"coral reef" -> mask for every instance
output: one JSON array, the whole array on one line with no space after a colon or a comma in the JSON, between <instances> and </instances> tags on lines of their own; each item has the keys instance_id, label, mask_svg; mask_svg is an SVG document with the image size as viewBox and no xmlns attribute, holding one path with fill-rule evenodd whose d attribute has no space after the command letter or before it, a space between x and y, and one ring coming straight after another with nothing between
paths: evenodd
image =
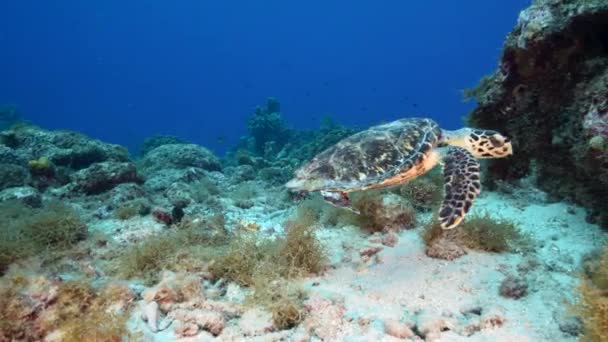
<instances>
[{"instance_id":1,"label":"coral reef","mask_svg":"<svg viewBox=\"0 0 608 342\"><path fill-rule=\"evenodd\" d=\"M608 105L605 98L608 93L608 25L606 20L608 5L605 1L580 1L545 0L534 2L531 7L521 12L517 25L507 37L500 60L499 70L482 80L478 86L466 94L479 103L470 115L468 120L472 126L499 129L512 138L517 152L507 160L492 161L488 171L490 181L498 179L512 180L533 172L538 172L538 186L554 196L571 199L588 207L594 216L605 215L608 184L608 159L604 145L607 131ZM536 171L531 169L532 161L537 165ZM599 221L608 223L606 219L600 216Z\"/></svg>"},{"instance_id":2,"label":"coral reef","mask_svg":"<svg viewBox=\"0 0 608 342\"><path fill-rule=\"evenodd\" d=\"M0 340L35 341L204 340L333 341L344 340L529 340L602 339L606 334L607 252L587 257L578 293L576 268L584 254L606 242L597 224L601 204L588 214L574 202L560 202L535 186L561 181L546 179L556 164L573 172L589 171L598 160L596 173L580 173L572 183L594 180L596 186L572 195L568 187L551 191L594 206L601 195L608 130L606 104L600 99L591 107L582 106L585 92L602 88L604 72L592 77L597 84L583 83L591 69L603 71L603 51L595 50L599 32L589 30L585 18L598 25L606 7L591 0L582 2L542 0L523 13L517 28L507 42L505 79L488 77L474 94L481 104L469 119L486 128L506 124L519 145L524 154L501 172L499 164L489 164L490 186L477 198L472 212L457 229L444 231L431 215L441 198L442 179L437 169L400 187L352 193L354 211L330 206L316 193L304 199L285 190L284 183L299 164L355 131L324 118L319 130L307 131L285 128L276 99L257 109L248 122L250 135L222 159L203 147L168 136L153 137L144 142L139 159L133 161L122 147L97 141L74 132L48 131L28 125L15 125L0 136ZM551 148L547 144L544 118L531 111L556 109L558 101L544 95L564 90L537 89L540 68L553 67L560 72L585 61L587 69L573 74L568 86L581 85L573 91L572 113L582 114L564 120L566 107L557 122L551 122ZM568 44L570 37L587 30L581 43L597 53L592 61L586 48L559 60L559 56L533 54L548 41ZM576 316L566 315L562 303L575 300ZM499 111L512 95L521 107ZM530 121L518 124L512 115L538 121L532 133ZM574 121L580 129L563 132ZM530 178L511 181L528 171ZM511 96L500 91L513 86ZM549 82L565 76L550 75ZM588 98L602 97L591 91ZM565 46L556 44L558 54ZM577 161L564 153L576 154Z\"/></svg>"},{"instance_id":3,"label":"coral reef","mask_svg":"<svg viewBox=\"0 0 608 342\"><path fill-rule=\"evenodd\" d=\"M41 157L47 157L56 167L65 167L75 170L83 169L94 163L108 161L124 162L128 160L128 151L122 146L104 143L100 141L91 139L79 133L68 131L47 131L34 126L20 126L0 133L0 141L3 141L5 146L10 148L9 152L16 152L20 160L25 161L25 167L28 161L37 159Z\"/></svg>"},{"instance_id":4,"label":"coral reef","mask_svg":"<svg viewBox=\"0 0 608 342\"><path fill-rule=\"evenodd\" d=\"M27 170L23 166L12 164L0 164L0 189L5 189L13 187L18 187L29 183L29 176Z\"/></svg>"}]
</instances>

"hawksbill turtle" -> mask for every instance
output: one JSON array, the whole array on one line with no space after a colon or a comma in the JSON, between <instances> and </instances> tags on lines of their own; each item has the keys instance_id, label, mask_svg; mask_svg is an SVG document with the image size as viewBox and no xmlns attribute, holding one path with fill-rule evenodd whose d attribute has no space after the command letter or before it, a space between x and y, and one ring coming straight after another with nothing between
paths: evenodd
<instances>
[{"instance_id":1,"label":"hawksbill turtle","mask_svg":"<svg viewBox=\"0 0 608 342\"><path fill-rule=\"evenodd\" d=\"M295 177L286 184L291 191L305 193L318 191L328 203L352 210L349 192L383 188L405 183L427 172L439 164L443 165L444 185L444 198L438 213L439 222L443 229L450 229L458 226L470 209L474 200L481 191L479 158L502 158L513 154L512 145L509 139L496 131L471 128L463 128L452 131L441 129L434 120L427 118L406 118L375 126L345 138L317 155L308 163L296 170Z\"/></svg>"}]
</instances>

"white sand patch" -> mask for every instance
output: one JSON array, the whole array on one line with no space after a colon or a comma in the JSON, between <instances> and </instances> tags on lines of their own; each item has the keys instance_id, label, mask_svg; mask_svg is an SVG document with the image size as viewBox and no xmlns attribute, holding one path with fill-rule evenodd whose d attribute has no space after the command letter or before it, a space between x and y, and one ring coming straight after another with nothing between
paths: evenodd
<instances>
[{"instance_id":1,"label":"white sand patch","mask_svg":"<svg viewBox=\"0 0 608 342\"><path fill-rule=\"evenodd\" d=\"M351 227L322 229L318 234L330 251L333 268L323 276L307 283L319 282L317 286L308 286L311 296L319 296L344 306L344 327L337 330L336 340L345 340L375 332L388 339L380 323L387 320L394 320L413 323L421 317L430 317L431 323L447 320L445 331L439 333L442 341L564 341L576 339L560 331L558 319L568 310L566 302L572 300L582 257L604 242L603 234L598 227L585 222L583 208L569 209L565 203L533 204L519 209L515 204L515 200L499 194L487 193L476 202L472 214L485 212L516 222L523 231L530 233L535 241L534 251L526 254L497 254L473 252L453 261L438 260L427 257L419 233L420 229L405 231L399 234L399 241L394 248L384 246L376 257L366 262L357 259L356 252L359 248L370 244L364 235ZM499 296L500 283L508 274L523 276L529 284L528 295L518 300ZM504 319L504 323L492 325L493 319L484 317L494 312ZM482 312L462 314L472 308L478 308ZM339 263L345 260L352 260L347 263Z\"/></svg>"}]
</instances>

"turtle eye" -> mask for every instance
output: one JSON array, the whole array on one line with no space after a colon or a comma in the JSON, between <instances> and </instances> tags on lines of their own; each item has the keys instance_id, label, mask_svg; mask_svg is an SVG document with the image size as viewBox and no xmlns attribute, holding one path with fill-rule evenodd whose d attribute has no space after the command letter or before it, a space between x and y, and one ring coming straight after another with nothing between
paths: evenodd
<instances>
[{"instance_id":1,"label":"turtle eye","mask_svg":"<svg viewBox=\"0 0 608 342\"><path fill-rule=\"evenodd\" d=\"M497 135L491 135L489 139L493 146L494 147L502 147L504 144L504 138L501 137L497 137Z\"/></svg>"}]
</instances>

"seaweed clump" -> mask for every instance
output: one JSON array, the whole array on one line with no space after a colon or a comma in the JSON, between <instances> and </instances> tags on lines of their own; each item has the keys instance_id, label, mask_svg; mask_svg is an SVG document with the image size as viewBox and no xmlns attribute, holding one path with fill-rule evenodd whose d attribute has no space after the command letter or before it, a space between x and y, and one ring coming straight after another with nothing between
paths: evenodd
<instances>
[{"instance_id":1,"label":"seaweed clump","mask_svg":"<svg viewBox=\"0 0 608 342\"><path fill-rule=\"evenodd\" d=\"M197 219L193 220L185 219L176 226L174 230L166 234L152 236L124 251L118 258L116 264L112 265L111 271L126 279L138 278L148 285L158 282L162 269L177 270L181 268L186 268L190 270L202 268L204 262L209 260L218 254L218 250L222 250L226 244L225 223L222 215L207 219Z\"/></svg>"},{"instance_id":2,"label":"seaweed clump","mask_svg":"<svg viewBox=\"0 0 608 342\"><path fill-rule=\"evenodd\" d=\"M286 329L294 326L303 320L305 316L303 305L305 294L301 289L292 285L288 281L295 278L311 274L318 274L323 271L327 260L327 252L314 234L314 224L317 218L312 210L299 210L297 217L285 223L286 236L273 240L259 240L251 235L239 235L231 244L227 254L223 255L210 265L209 270L217 280L222 278L253 289L253 293L248 300L250 304L258 304L264 306L272 315L275 326L280 329Z\"/></svg>"},{"instance_id":3,"label":"seaweed clump","mask_svg":"<svg viewBox=\"0 0 608 342\"><path fill-rule=\"evenodd\" d=\"M55 168L53 164L48 157L43 156L37 159L31 160L28 163L29 170L32 175L39 176L43 176L52 177L55 172Z\"/></svg>"},{"instance_id":4,"label":"seaweed clump","mask_svg":"<svg viewBox=\"0 0 608 342\"><path fill-rule=\"evenodd\" d=\"M311 274L317 274L322 272L326 259L326 251L314 234L314 225L316 218L314 212L307 210L301 210L297 218L287 221L284 225L287 234L283 237L273 240L260 240L249 234L242 234L236 237L230 245L226 254L218 259L209 267L215 278L223 278L237 283L244 286L253 286L255 276L268 265L271 266L276 277L290 279Z\"/></svg>"},{"instance_id":5,"label":"seaweed clump","mask_svg":"<svg viewBox=\"0 0 608 342\"><path fill-rule=\"evenodd\" d=\"M69 249L87 236L87 226L71 208L60 202L56 201L50 202L42 208L31 208L17 201L8 201L0 204L0 275L15 261L45 252L55 252Z\"/></svg>"},{"instance_id":6,"label":"seaweed clump","mask_svg":"<svg viewBox=\"0 0 608 342\"><path fill-rule=\"evenodd\" d=\"M496 253L514 251L528 246L530 242L530 238L519 229L514 222L508 220L503 218L495 218L486 213L485 214L474 216L466 220L459 229L462 233L461 237L461 241L464 246L470 249Z\"/></svg>"},{"instance_id":7,"label":"seaweed clump","mask_svg":"<svg viewBox=\"0 0 608 342\"><path fill-rule=\"evenodd\" d=\"M356 217L357 224L374 232L386 230L398 230L402 228L413 228L416 222L416 212L409 202L397 195L389 193L385 194L381 192L366 192L361 194L353 200L353 208L357 210L360 214Z\"/></svg>"},{"instance_id":8,"label":"seaweed clump","mask_svg":"<svg viewBox=\"0 0 608 342\"><path fill-rule=\"evenodd\" d=\"M95 290L88 282L81 280L72 280L64 282L55 282L43 277L31 278L17 274L0 287L0 305L3 309L0 313L0 340L43 340L48 336L57 332L60 340L68 342L75 341L121 341L125 339L129 340L134 337L128 330L126 325L128 314L135 297L132 291L123 285L115 284L110 284L100 291ZM44 304L44 311L38 308Z\"/></svg>"},{"instance_id":9,"label":"seaweed clump","mask_svg":"<svg viewBox=\"0 0 608 342\"><path fill-rule=\"evenodd\" d=\"M150 205L147 201L140 199L134 199L136 200L131 200L123 203L115 209L114 213L116 217L121 220L127 220L137 216L141 216L149 214L151 210Z\"/></svg>"},{"instance_id":10,"label":"seaweed clump","mask_svg":"<svg viewBox=\"0 0 608 342\"><path fill-rule=\"evenodd\" d=\"M443 194L442 189L442 179L433 175L434 176L420 177L410 181L398 188L400 195L408 199L416 209L427 211L435 207L441 202Z\"/></svg>"},{"instance_id":11,"label":"seaweed clump","mask_svg":"<svg viewBox=\"0 0 608 342\"><path fill-rule=\"evenodd\" d=\"M422 239L427 247L427 255L450 260L465 254L464 249L476 250L494 253L511 252L529 248L531 244L531 240L528 234L523 233L516 224L508 220L495 218L486 213L482 215L476 215L468 217L460 226L454 229L445 230L441 227L438 220L434 218L427 224L421 234Z\"/></svg>"},{"instance_id":12,"label":"seaweed clump","mask_svg":"<svg viewBox=\"0 0 608 342\"><path fill-rule=\"evenodd\" d=\"M178 251L179 245L179 241L173 233L169 235L158 235L150 237L136 245L133 246L127 251L119 257L117 271L118 275L126 279L137 278L141 278L147 284L152 284L157 281L160 271L166 267L168 256L173 255Z\"/></svg>"},{"instance_id":13,"label":"seaweed clump","mask_svg":"<svg viewBox=\"0 0 608 342\"><path fill-rule=\"evenodd\" d=\"M583 341L597 341L604 342L608 341L608 247L604 247L603 251L600 257L596 258L587 265L587 271L578 288L579 294L579 301L574 310L581 316L583 323Z\"/></svg>"},{"instance_id":14,"label":"seaweed clump","mask_svg":"<svg viewBox=\"0 0 608 342\"><path fill-rule=\"evenodd\" d=\"M47 204L44 208L36 210L28 217L24 217L21 223L21 228L24 235L40 248L49 248L66 249L73 246L76 243L86 238L87 234L87 226L71 208L64 204L58 201L54 201Z\"/></svg>"}]
</instances>

